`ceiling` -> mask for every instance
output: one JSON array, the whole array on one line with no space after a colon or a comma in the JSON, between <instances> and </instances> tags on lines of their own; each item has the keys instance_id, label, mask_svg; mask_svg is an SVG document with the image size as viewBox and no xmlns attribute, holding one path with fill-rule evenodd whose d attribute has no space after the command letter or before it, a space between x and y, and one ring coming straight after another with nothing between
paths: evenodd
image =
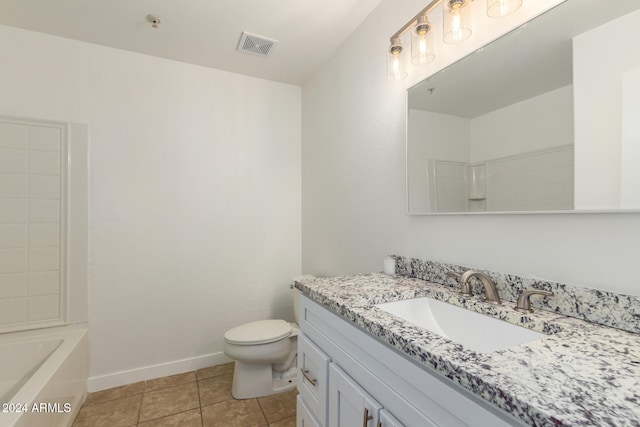
<instances>
[{"instance_id":1,"label":"ceiling","mask_svg":"<svg viewBox=\"0 0 640 427\"><path fill-rule=\"evenodd\" d=\"M409 107L416 109L469 118L473 118L546 92L571 84L573 79L572 58L572 38L611 20L640 8L640 0L617 0L616 7L603 7L603 0L571 0L479 50L409 89Z\"/></svg>"},{"instance_id":2,"label":"ceiling","mask_svg":"<svg viewBox=\"0 0 640 427\"><path fill-rule=\"evenodd\" d=\"M285 83L300 85L310 78L322 66L381 0L104 0L0 0L0 24L103 45ZM279 41L268 57L259 57L235 51L243 31ZM156 30L145 19L149 14L157 15L163 21Z\"/></svg>"}]
</instances>

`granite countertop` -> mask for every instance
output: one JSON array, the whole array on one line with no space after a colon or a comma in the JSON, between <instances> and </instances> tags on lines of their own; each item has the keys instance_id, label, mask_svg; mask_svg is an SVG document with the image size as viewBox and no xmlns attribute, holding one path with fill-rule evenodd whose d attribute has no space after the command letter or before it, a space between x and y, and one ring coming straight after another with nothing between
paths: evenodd
<instances>
[{"instance_id":1,"label":"granite countertop","mask_svg":"<svg viewBox=\"0 0 640 427\"><path fill-rule=\"evenodd\" d=\"M513 303L506 301L499 306L460 296L450 287L412 278L372 273L370 274L299 280L296 285L305 295L404 353L419 363L432 369L530 425L640 426L640 335L541 310L526 315L513 310ZM491 353L478 353L377 308L375 304L412 298L426 296L548 334L546 338Z\"/></svg>"}]
</instances>

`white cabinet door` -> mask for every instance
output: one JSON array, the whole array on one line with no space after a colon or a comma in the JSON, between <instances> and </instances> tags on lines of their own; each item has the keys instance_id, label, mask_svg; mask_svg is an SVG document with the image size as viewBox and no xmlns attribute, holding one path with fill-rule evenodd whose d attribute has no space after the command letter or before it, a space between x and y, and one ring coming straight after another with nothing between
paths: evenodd
<instances>
[{"instance_id":1,"label":"white cabinet door","mask_svg":"<svg viewBox=\"0 0 640 427\"><path fill-rule=\"evenodd\" d=\"M298 368L297 387L299 392L310 411L317 419L322 426L327 425L327 400L328 370L330 359L325 353L303 334L298 335Z\"/></svg>"},{"instance_id":2,"label":"white cabinet door","mask_svg":"<svg viewBox=\"0 0 640 427\"><path fill-rule=\"evenodd\" d=\"M394 417L385 409L381 409L379 416L379 420L376 427L403 427L405 426L401 423ZM426 426L432 424L423 424Z\"/></svg>"},{"instance_id":3,"label":"white cabinet door","mask_svg":"<svg viewBox=\"0 0 640 427\"><path fill-rule=\"evenodd\" d=\"M375 427L378 421L378 414L382 406L367 393L341 369L334 364L330 364L330 381L329 426L334 427Z\"/></svg>"},{"instance_id":4,"label":"white cabinet door","mask_svg":"<svg viewBox=\"0 0 640 427\"><path fill-rule=\"evenodd\" d=\"M296 426L299 427L323 427L315 418L305 403L301 395L297 395Z\"/></svg>"},{"instance_id":5,"label":"white cabinet door","mask_svg":"<svg viewBox=\"0 0 640 427\"><path fill-rule=\"evenodd\" d=\"M331 366L338 365L361 388L370 392L385 409L391 412L406 427L455 427L478 426L505 427L524 426L524 423L483 401L427 367L421 367L407 358L400 356L396 350L376 340L347 320L303 295L300 300L301 312L306 313L300 326L305 335L311 338L331 359ZM357 423L346 427L359 427L363 425L361 418ZM335 399L332 395L329 399L329 405L335 405ZM324 422L325 427L334 427L338 424ZM377 422L368 424L368 427L378 427ZM331 393L335 394L334 385L330 385ZM383 423L382 427L388 427Z\"/></svg>"}]
</instances>

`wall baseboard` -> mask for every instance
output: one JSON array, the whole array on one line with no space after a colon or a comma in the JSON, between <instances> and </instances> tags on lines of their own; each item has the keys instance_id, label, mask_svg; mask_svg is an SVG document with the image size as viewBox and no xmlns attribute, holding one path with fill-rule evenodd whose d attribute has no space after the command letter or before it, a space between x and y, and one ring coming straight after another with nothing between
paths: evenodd
<instances>
[{"instance_id":1,"label":"wall baseboard","mask_svg":"<svg viewBox=\"0 0 640 427\"><path fill-rule=\"evenodd\" d=\"M94 392L132 383L195 370L221 364L229 363L233 360L229 358L222 352L218 352L192 358L178 360L114 373L95 377L90 377L87 382L87 388L89 392Z\"/></svg>"}]
</instances>

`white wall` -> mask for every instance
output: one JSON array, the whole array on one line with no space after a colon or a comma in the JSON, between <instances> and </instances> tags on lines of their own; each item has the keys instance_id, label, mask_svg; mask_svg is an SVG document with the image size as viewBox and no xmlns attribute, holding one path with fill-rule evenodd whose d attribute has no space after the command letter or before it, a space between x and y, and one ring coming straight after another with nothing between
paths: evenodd
<instances>
[{"instance_id":1,"label":"white wall","mask_svg":"<svg viewBox=\"0 0 640 427\"><path fill-rule=\"evenodd\" d=\"M301 88L167 60L0 26L0 49L3 58L0 73L0 114L88 123L91 132L90 267L91 389L100 388L221 360L223 333L230 327L246 321L277 316L292 317L288 285L291 277L300 273L300 153ZM138 370L153 365L173 362L188 359L175 365ZM118 376L111 374L135 370Z\"/></svg>"},{"instance_id":2,"label":"white wall","mask_svg":"<svg viewBox=\"0 0 640 427\"><path fill-rule=\"evenodd\" d=\"M444 180L437 180L436 185L439 189L444 182L445 188L437 192L438 210L429 201L427 185L431 187L431 199L435 198L433 178L427 183L426 165L428 159L448 160L467 163L490 162L491 166L488 170L488 190L487 211L565 210L573 208L573 150L569 162L564 161L564 153L558 157L557 147L566 147L573 144L573 86L568 85L470 119L412 109L409 110L407 137L409 141L407 159L409 190L409 211L417 213L434 212L463 212L467 210L464 176L459 168L452 165L434 168L449 174Z\"/></svg>"},{"instance_id":3,"label":"white wall","mask_svg":"<svg viewBox=\"0 0 640 427\"><path fill-rule=\"evenodd\" d=\"M574 154L573 145L550 149L488 161L486 161L487 211L504 211L508 212L519 211L572 210L574 197Z\"/></svg>"},{"instance_id":4,"label":"white wall","mask_svg":"<svg viewBox=\"0 0 640 427\"><path fill-rule=\"evenodd\" d=\"M573 87L569 85L522 101L471 119L471 131L470 156L472 162L478 162L561 146L573 144Z\"/></svg>"},{"instance_id":5,"label":"white wall","mask_svg":"<svg viewBox=\"0 0 640 427\"><path fill-rule=\"evenodd\" d=\"M585 209L616 208L621 206L620 192L622 123L622 89L624 73L640 68L640 50L630 47L629 42L640 39L640 11L636 11L575 37L573 43L574 81L574 101L576 156L576 188L575 201L576 207Z\"/></svg>"},{"instance_id":6,"label":"white wall","mask_svg":"<svg viewBox=\"0 0 640 427\"><path fill-rule=\"evenodd\" d=\"M407 158L407 166L410 174L408 178L411 183L409 197L409 209L413 212L423 212L432 210L428 189L427 172L428 159L433 159L455 161L467 163L469 159L469 151L470 129L469 120L464 118L414 109L409 109L409 122L413 124L408 127L407 136L411 150Z\"/></svg>"},{"instance_id":7,"label":"white wall","mask_svg":"<svg viewBox=\"0 0 640 427\"><path fill-rule=\"evenodd\" d=\"M450 162L435 160L430 165L432 181L435 181L433 186L434 190L432 199L436 199L434 212L464 212L468 211L469 207L467 191L467 163L461 162Z\"/></svg>"},{"instance_id":8,"label":"white wall","mask_svg":"<svg viewBox=\"0 0 640 427\"><path fill-rule=\"evenodd\" d=\"M568 85L471 119L471 162L487 161L487 211L515 211L564 210L573 209L574 190L573 171L573 149L568 147L573 146L573 85Z\"/></svg>"},{"instance_id":9,"label":"white wall","mask_svg":"<svg viewBox=\"0 0 640 427\"><path fill-rule=\"evenodd\" d=\"M637 259L637 242L640 237L640 214L615 214L481 215L411 216L406 214L405 177L405 147L406 101L405 86L387 82L385 76L385 51L390 36L425 5L423 1L413 0L400 3L393 0L383 0L326 65L303 89L303 271L310 274L329 275L382 270L382 259L387 254L392 253L571 283L578 285L640 295L640 283L629 279ZM407 87L423 76L410 77Z\"/></svg>"},{"instance_id":10,"label":"white wall","mask_svg":"<svg viewBox=\"0 0 640 427\"><path fill-rule=\"evenodd\" d=\"M466 118L450 115L412 109L409 112L409 119L412 124L408 137L410 140L421 141L410 145L412 149L423 149L415 153L411 152L410 160L422 154L424 159L429 158L452 161L465 162L470 162L470 121Z\"/></svg>"},{"instance_id":11,"label":"white wall","mask_svg":"<svg viewBox=\"0 0 640 427\"><path fill-rule=\"evenodd\" d=\"M640 116L640 68L626 72L623 75L622 125L621 158L621 207L627 209L640 209L640 168L637 167L640 163L640 122L638 119Z\"/></svg>"}]
</instances>

